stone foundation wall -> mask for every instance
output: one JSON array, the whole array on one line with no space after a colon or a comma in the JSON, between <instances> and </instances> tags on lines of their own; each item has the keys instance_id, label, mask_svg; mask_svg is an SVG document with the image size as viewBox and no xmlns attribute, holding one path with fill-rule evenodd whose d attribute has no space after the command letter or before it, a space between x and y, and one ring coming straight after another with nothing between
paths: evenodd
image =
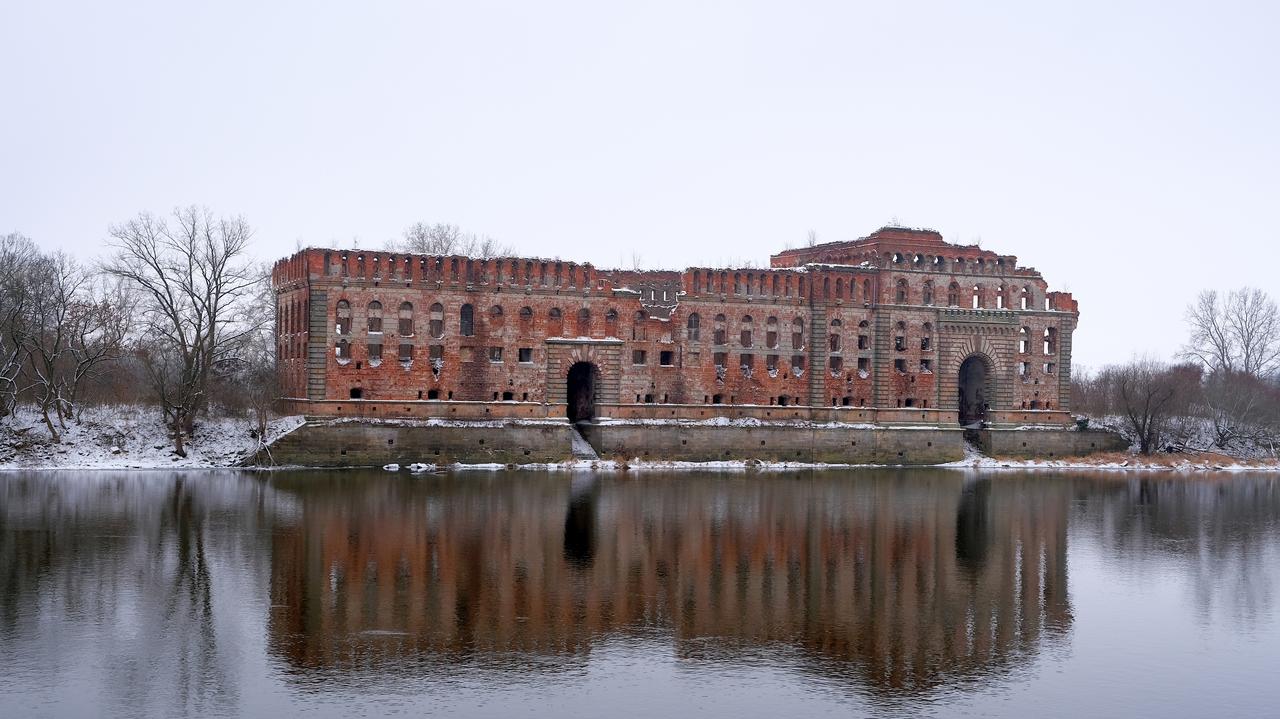
<instances>
[{"instance_id":1,"label":"stone foundation wall","mask_svg":"<svg viewBox=\"0 0 1280 719\"><path fill-rule=\"evenodd\" d=\"M709 461L744 460L863 464L934 464L960 460L964 457L963 431L959 429L895 428L855 429L838 427L639 425L606 424L592 426L586 435L603 458L624 461L636 460L649 461L667 460L704 462Z\"/></svg>"},{"instance_id":2,"label":"stone foundation wall","mask_svg":"<svg viewBox=\"0 0 1280 719\"><path fill-rule=\"evenodd\" d=\"M709 461L744 460L866 464L933 464L963 459L964 442L962 429L910 428L857 429L845 427L604 424L591 426L586 434L603 459L623 461ZM474 464L479 463L523 464L560 462L570 459L572 428L567 422L548 421L536 424L493 422L453 422L442 424L407 421L319 420L312 420L278 440L254 459L258 465L351 466L380 466L390 463Z\"/></svg>"},{"instance_id":3,"label":"stone foundation wall","mask_svg":"<svg viewBox=\"0 0 1280 719\"><path fill-rule=\"evenodd\" d=\"M359 422L345 421L333 422L321 420L309 422L279 439L253 459L256 465L294 465L320 467L355 466L382 466L389 463L468 464L488 463L519 464L560 462L570 459L570 439L573 429L567 422L542 424L460 423L442 426L404 425L377 421Z\"/></svg>"},{"instance_id":4,"label":"stone foundation wall","mask_svg":"<svg viewBox=\"0 0 1280 719\"><path fill-rule=\"evenodd\" d=\"M607 422L586 426L586 436L603 459L621 461L675 461L706 462L734 460L847 464L927 465L963 460L965 453L965 431L958 428L794 425L634 424ZM567 421L417 421L411 420L313 419L278 440L253 460L257 465L348 466L381 466L389 463L470 464L487 463L516 464L553 463L570 460L573 428ZM1127 441L1117 433L1101 430L991 430L974 433L984 453L996 457L1051 459L1127 449Z\"/></svg>"},{"instance_id":5,"label":"stone foundation wall","mask_svg":"<svg viewBox=\"0 0 1280 719\"><path fill-rule=\"evenodd\" d=\"M1118 433L1104 430L1006 430L994 429L979 432L979 445L984 453L996 457L1047 459L1080 456L1101 452L1126 450L1130 443Z\"/></svg>"}]
</instances>

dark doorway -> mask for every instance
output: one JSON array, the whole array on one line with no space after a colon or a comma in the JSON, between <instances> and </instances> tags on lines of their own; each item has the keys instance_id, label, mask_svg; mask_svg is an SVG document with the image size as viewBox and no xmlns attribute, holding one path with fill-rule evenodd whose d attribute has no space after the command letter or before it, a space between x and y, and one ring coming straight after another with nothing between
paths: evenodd
<instances>
[{"instance_id":1,"label":"dark doorway","mask_svg":"<svg viewBox=\"0 0 1280 719\"><path fill-rule=\"evenodd\" d=\"M566 411L568 419L575 423L589 421L593 418L596 400L596 389L598 370L591 362L578 362L570 367L567 378L567 406Z\"/></svg>"},{"instance_id":2,"label":"dark doorway","mask_svg":"<svg viewBox=\"0 0 1280 719\"><path fill-rule=\"evenodd\" d=\"M959 420L961 425L967 427L981 424L986 418L990 394L988 365L983 358L975 355L964 360L959 371Z\"/></svg>"}]
</instances>

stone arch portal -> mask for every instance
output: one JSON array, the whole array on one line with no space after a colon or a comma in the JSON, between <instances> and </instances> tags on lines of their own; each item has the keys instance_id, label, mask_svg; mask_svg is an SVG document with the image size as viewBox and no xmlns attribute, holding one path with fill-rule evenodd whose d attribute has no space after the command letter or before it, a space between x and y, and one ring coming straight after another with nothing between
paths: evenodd
<instances>
[{"instance_id":1,"label":"stone arch portal","mask_svg":"<svg viewBox=\"0 0 1280 719\"><path fill-rule=\"evenodd\" d=\"M993 370L990 360L979 354L972 354L961 362L958 374L958 397L959 421L962 426L969 427L979 426L986 420L991 401L994 397Z\"/></svg>"},{"instance_id":2,"label":"stone arch portal","mask_svg":"<svg viewBox=\"0 0 1280 719\"><path fill-rule=\"evenodd\" d=\"M570 422L575 423L589 421L594 418L600 377L600 370L593 362L578 361L571 366L567 374L566 383L566 415Z\"/></svg>"}]
</instances>

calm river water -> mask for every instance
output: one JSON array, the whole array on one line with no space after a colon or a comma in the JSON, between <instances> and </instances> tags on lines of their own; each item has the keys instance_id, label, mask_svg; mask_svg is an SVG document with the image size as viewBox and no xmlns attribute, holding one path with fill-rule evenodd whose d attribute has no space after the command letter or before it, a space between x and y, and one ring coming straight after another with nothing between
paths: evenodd
<instances>
[{"instance_id":1,"label":"calm river water","mask_svg":"<svg viewBox=\"0 0 1280 719\"><path fill-rule=\"evenodd\" d=\"M466 473L413 477L383 472L0 473L0 717L180 716L789 717L822 716L1256 717L1280 714L1280 480L1260 476L1178 479L1119 473L1101 475L933 470L861 470L808 473L670 474Z\"/></svg>"}]
</instances>

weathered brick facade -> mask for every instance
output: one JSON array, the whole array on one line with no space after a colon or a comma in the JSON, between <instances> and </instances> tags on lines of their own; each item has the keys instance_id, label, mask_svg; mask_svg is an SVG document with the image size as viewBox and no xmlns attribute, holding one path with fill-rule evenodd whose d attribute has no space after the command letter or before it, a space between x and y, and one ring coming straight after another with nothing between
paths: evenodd
<instances>
[{"instance_id":1,"label":"weathered brick facade","mask_svg":"<svg viewBox=\"0 0 1280 719\"><path fill-rule=\"evenodd\" d=\"M283 393L308 414L372 414L394 414L455 417L461 403L485 402L484 417L549 416L690 417L694 405L702 417L775 414L757 407L789 407L781 416L886 423L954 423L983 419L994 424L1067 423L1071 338L1079 312L1068 293L1050 292L1040 274L1008 255L947 243L934 231L884 227L865 238L786 251L772 256L770 269L600 270L586 264L524 258L474 259L353 250L307 249L277 263L273 275L278 306L280 374Z\"/></svg>"}]
</instances>

